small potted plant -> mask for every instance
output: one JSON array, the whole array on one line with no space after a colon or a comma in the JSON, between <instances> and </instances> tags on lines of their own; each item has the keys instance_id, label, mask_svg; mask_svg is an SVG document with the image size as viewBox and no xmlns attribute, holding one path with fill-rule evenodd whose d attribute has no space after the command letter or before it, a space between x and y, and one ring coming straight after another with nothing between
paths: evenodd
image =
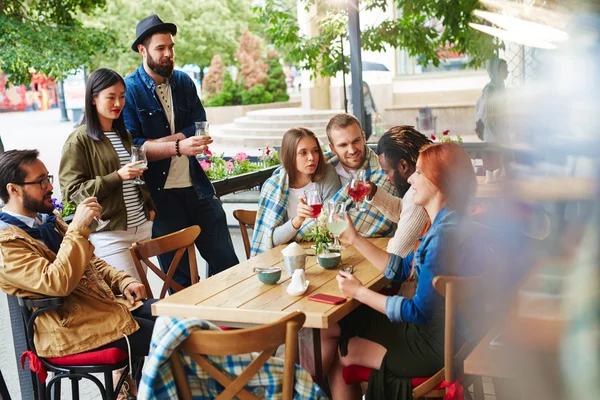
<instances>
[{"instance_id":1,"label":"small potted plant","mask_svg":"<svg viewBox=\"0 0 600 400\"><path fill-rule=\"evenodd\" d=\"M303 237L304 240L309 241L313 241L315 244L315 251L317 256L324 252L329 246L333 241L330 232L327 227L328 208L324 206L320 214L311 230Z\"/></svg>"}]
</instances>

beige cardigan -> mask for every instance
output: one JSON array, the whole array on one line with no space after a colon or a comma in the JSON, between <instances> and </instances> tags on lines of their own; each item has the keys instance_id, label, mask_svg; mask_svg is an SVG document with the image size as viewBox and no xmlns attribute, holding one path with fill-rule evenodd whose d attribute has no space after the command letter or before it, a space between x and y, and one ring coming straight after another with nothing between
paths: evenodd
<instances>
[{"instance_id":1,"label":"beige cardigan","mask_svg":"<svg viewBox=\"0 0 600 400\"><path fill-rule=\"evenodd\" d=\"M370 203L381 211L389 220L398 221L396 230L394 236L388 243L387 251L400 256L405 257L414 250L415 244L420 234L428 219L427 213L424 208L413 203L413 191L409 188L403 199L394 196L383 190L377 190Z\"/></svg>"}]
</instances>

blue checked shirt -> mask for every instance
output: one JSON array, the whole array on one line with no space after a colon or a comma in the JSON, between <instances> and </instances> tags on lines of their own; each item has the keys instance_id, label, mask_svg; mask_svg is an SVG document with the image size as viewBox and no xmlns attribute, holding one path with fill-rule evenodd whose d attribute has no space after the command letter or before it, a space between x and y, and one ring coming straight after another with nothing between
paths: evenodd
<instances>
[{"instance_id":1,"label":"blue checked shirt","mask_svg":"<svg viewBox=\"0 0 600 400\"><path fill-rule=\"evenodd\" d=\"M217 326L209 322L194 318L184 319L177 319L165 317L158 317L154 329L148 358L144 365L142 378L137 399L141 400L150 399L176 399L178 396L173 374L170 367L169 358L176 347L180 344L196 329L220 330ZM247 384L245 389L259 398L280 399L283 385L283 376L284 360L272 357ZM193 361L191 357L182 352L181 356L188 378L193 400L207 400L216 398L224 388L213 379ZM298 400L327 399L326 395L312 380L311 376L300 367L296 365L294 393L293 398ZM235 376L239 376L255 358L256 354L246 354L229 356L208 356L210 361L227 374Z\"/></svg>"},{"instance_id":2,"label":"blue checked shirt","mask_svg":"<svg viewBox=\"0 0 600 400\"><path fill-rule=\"evenodd\" d=\"M392 236L396 227L396 222L386 218L384 214L375 207L365 202L364 204L366 211L359 211L353 202L347 190L350 183L348 182L333 196L332 200L336 202L344 202L349 208L348 214L352 219L356 228L360 234L366 237L385 237ZM366 171L366 178L377 185L379 190L383 190L397 197L398 195L397 191L389 181L380 166L377 154L365 145L367 157L361 169ZM297 233L296 240L301 241L306 234L310 232L316 222L313 218L305 221ZM338 157L329 152L324 157L335 167L339 162Z\"/></svg>"}]
</instances>

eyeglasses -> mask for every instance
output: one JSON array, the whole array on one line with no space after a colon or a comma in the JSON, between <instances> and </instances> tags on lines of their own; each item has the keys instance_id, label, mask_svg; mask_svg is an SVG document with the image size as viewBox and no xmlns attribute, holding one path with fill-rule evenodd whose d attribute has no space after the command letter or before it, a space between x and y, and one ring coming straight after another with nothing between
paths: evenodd
<instances>
[{"instance_id":1,"label":"eyeglasses","mask_svg":"<svg viewBox=\"0 0 600 400\"><path fill-rule=\"evenodd\" d=\"M42 190L46 190L47 189L49 184L53 184L53 175L49 175L45 178L41 179L37 181L30 182L14 183L21 186L25 185L38 184L39 184Z\"/></svg>"}]
</instances>

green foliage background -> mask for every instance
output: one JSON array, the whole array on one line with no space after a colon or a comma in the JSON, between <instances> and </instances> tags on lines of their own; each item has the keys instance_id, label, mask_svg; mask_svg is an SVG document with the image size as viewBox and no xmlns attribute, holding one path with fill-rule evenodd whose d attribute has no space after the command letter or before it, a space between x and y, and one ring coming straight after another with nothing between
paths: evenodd
<instances>
[{"instance_id":1,"label":"green foliage background","mask_svg":"<svg viewBox=\"0 0 600 400\"><path fill-rule=\"evenodd\" d=\"M395 0L393 4L398 11L395 19L379 20L376 24L361 28L361 39L362 49L376 52L383 51L387 48L403 48L422 65L432 64L437 67L440 63L440 52L450 46L453 52L469 55L469 66L474 67L482 65L487 60L494 56L501 44L495 42L491 36L480 34L468 26L468 22L477 22L477 18L473 16L472 11L480 6L479 0ZM297 19L285 0L265 0L264 6L258 6L254 8L257 18L276 47L288 49L287 58L303 69L310 70L325 76L332 76L342 69L340 35L347 43L348 35L348 20L347 9L341 8L328 0L298 0L307 8L316 7L318 19L319 34L314 37L308 37L301 34ZM360 10L375 10L388 11L388 0L361 0L359 6ZM349 72L350 60L346 50L345 59L345 73Z\"/></svg>"},{"instance_id":2,"label":"green foliage background","mask_svg":"<svg viewBox=\"0 0 600 400\"><path fill-rule=\"evenodd\" d=\"M40 0L32 1L10 0L0 0L0 48L2 52L0 58L0 71L9 75L9 83L29 83L31 79L30 68L58 79L63 78L68 71L84 66L91 66L91 57L98 53L112 54L116 44L116 36L112 30L85 28L73 15L87 13L105 4L105 0Z\"/></svg>"}]
</instances>

